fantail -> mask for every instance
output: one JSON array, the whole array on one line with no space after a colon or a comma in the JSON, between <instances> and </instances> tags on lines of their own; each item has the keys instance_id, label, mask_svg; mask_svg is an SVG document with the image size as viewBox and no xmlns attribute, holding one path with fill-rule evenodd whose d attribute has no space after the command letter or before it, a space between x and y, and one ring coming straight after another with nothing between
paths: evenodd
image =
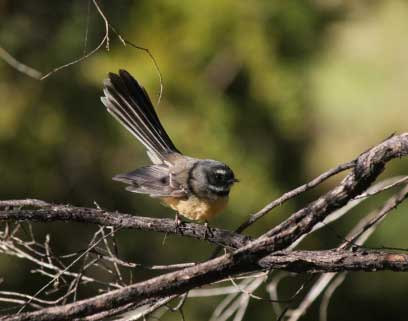
<instances>
[{"instance_id":1,"label":"fantail","mask_svg":"<svg viewBox=\"0 0 408 321\"><path fill-rule=\"evenodd\" d=\"M238 181L235 177L233 171L225 164L218 161L206 159L198 159L183 155L174 145L161 124L150 99L144 88L125 70L120 70L118 74L110 73L104 83L104 96L101 100L110 114L114 117L147 148L147 154L153 164L139 168L129 173L116 175L112 179L129 184L126 190L137 193L148 194L152 197L161 199L178 213L192 220L202 220L206 221L225 208L230 190L233 184Z\"/></svg>"}]
</instances>

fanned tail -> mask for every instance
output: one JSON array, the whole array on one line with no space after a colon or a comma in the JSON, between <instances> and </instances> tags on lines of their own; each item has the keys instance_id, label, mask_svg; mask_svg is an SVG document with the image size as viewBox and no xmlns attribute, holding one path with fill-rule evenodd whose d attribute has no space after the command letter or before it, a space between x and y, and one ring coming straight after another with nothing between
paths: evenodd
<instances>
[{"instance_id":1,"label":"fanned tail","mask_svg":"<svg viewBox=\"0 0 408 321\"><path fill-rule=\"evenodd\" d=\"M162 126L154 109L151 101L145 89L125 70L119 70L118 74L111 73L107 74L109 78L104 81L104 97L100 97L102 102L106 107L109 113L114 117L131 133L146 147L148 155L154 164L163 163L167 155L173 153L180 153L174 145Z\"/></svg>"}]
</instances>

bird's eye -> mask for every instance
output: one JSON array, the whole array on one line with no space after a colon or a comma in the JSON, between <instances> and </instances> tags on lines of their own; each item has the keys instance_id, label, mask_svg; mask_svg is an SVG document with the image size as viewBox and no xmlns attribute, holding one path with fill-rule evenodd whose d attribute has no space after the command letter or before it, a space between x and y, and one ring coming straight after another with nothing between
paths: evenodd
<instances>
[{"instance_id":1,"label":"bird's eye","mask_svg":"<svg viewBox=\"0 0 408 321\"><path fill-rule=\"evenodd\" d=\"M217 173L215 174L215 178L217 181L221 181L223 179L223 175L219 173Z\"/></svg>"}]
</instances>

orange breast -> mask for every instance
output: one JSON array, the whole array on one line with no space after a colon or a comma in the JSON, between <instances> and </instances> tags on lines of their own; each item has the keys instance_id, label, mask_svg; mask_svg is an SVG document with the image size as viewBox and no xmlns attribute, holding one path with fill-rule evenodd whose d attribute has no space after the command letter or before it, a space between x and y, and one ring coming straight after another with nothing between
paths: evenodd
<instances>
[{"instance_id":1,"label":"orange breast","mask_svg":"<svg viewBox=\"0 0 408 321\"><path fill-rule=\"evenodd\" d=\"M209 220L226 207L228 201L228 197L219 198L215 200L200 199L195 196L191 196L187 199L174 198L168 197L163 199L164 202L181 215L191 220Z\"/></svg>"}]
</instances>

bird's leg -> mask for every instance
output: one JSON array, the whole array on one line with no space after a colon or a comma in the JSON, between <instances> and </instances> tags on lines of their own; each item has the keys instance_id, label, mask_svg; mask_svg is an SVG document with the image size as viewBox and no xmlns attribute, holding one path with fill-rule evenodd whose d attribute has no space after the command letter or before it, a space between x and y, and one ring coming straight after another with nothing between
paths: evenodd
<instances>
[{"instance_id":1,"label":"bird's leg","mask_svg":"<svg viewBox=\"0 0 408 321\"><path fill-rule=\"evenodd\" d=\"M181 223L181 219L179 217L179 213L176 211L174 223L175 225L175 232L177 233L179 231Z\"/></svg>"},{"instance_id":2,"label":"bird's leg","mask_svg":"<svg viewBox=\"0 0 408 321\"><path fill-rule=\"evenodd\" d=\"M213 234L207 220L205 220L204 226L205 228L204 235L203 239L206 240L208 236L213 236Z\"/></svg>"},{"instance_id":3,"label":"bird's leg","mask_svg":"<svg viewBox=\"0 0 408 321\"><path fill-rule=\"evenodd\" d=\"M174 222L175 229L174 230L176 234L179 232L181 233L180 224L181 226L182 221L179 217L179 213L176 211ZM166 232L162 242L162 245L164 245L166 241L168 232Z\"/></svg>"}]
</instances>

